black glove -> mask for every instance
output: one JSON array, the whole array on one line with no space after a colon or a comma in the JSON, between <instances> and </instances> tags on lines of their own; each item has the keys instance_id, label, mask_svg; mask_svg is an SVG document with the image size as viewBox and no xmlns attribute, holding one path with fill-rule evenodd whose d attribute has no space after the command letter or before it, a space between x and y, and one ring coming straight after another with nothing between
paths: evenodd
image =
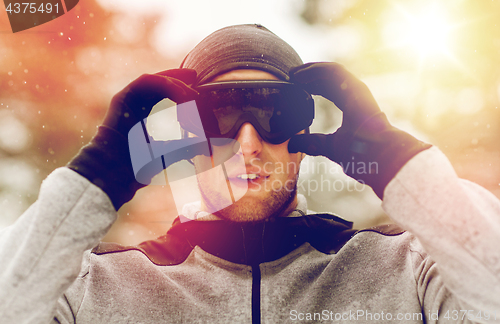
<instances>
[{"instance_id":1,"label":"black glove","mask_svg":"<svg viewBox=\"0 0 500 324\"><path fill-rule=\"evenodd\" d=\"M80 151L67 166L88 179L103 190L109 197L117 211L125 203L133 198L134 193L152 180L137 182L133 171L128 140L128 132L136 124L148 116L153 106L164 98L169 98L176 102L185 101L189 98L194 96L198 93L187 85L193 83L196 77L196 71L189 69L173 69L154 74L144 74L135 80L113 97L105 118L97 133L90 143L83 147ZM192 149L177 151L167 159L162 159L164 168L180 160L192 158L199 153ZM200 141L195 138L186 138L186 139L163 142L165 152L172 151L168 149L169 144L175 149L181 147L190 147ZM148 174L151 178L156 174ZM148 142L153 140L149 137Z\"/></svg>"},{"instance_id":2,"label":"black glove","mask_svg":"<svg viewBox=\"0 0 500 324\"><path fill-rule=\"evenodd\" d=\"M291 82L302 85L305 90L314 95L320 95L334 103L337 107L343 111L343 119L341 127L334 134L306 134L296 135L291 138L288 147L291 153L302 152L313 156L322 155L341 165L345 173L360 182L369 185L382 200L385 187L410 158L431 146L416 139L412 136L392 126L388 121L386 115L382 113L373 96L366 85L345 69L342 65L335 63L309 63L290 69Z\"/></svg>"}]
</instances>

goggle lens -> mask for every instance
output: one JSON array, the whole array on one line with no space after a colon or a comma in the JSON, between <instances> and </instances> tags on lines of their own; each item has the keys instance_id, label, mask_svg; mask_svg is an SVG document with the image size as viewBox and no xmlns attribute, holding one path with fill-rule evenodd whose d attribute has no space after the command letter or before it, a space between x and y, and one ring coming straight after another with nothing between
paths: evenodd
<instances>
[{"instance_id":1,"label":"goggle lens","mask_svg":"<svg viewBox=\"0 0 500 324\"><path fill-rule=\"evenodd\" d=\"M200 130L189 121L189 116L178 116L181 127L197 135L202 135L202 130L207 138L221 137L234 138L243 123L248 122L254 126L262 138L270 143L277 144L284 142L298 132L310 126L314 117L314 105L311 96L301 88L290 83L278 81L239 81L235 82L223 82L204 85L197 88L199 95L196 99L197 106L204 129Z\"/></svg>"}]
</instances>

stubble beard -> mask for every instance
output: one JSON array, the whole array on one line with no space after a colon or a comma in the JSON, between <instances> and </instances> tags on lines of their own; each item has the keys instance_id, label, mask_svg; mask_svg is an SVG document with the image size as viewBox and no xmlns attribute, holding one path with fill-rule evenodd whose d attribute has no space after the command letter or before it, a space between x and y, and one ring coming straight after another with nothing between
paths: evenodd
<instances>
[{"instance_id":1,"label":"stubble beard","mask_svg":"<svg viewBox=\"0 0 500 324\"><path fill-rule=\"evenodd\" d=\"M235 222L256 222L275 217L288 216L283 214L294 200L297 194L297 188L298 174L296 174L293 180L285 182L285 185L278 190L271 190L269 195L260 201L255 201L253 198L252 201L247 201L244 197L234 203L223 209L213 213L215 215L222 219ZM211 200L200 187L201 195L206 205L213 210L214 210ZM217 199L217 194L211 196Z\"/></svg>"}]
</instances>

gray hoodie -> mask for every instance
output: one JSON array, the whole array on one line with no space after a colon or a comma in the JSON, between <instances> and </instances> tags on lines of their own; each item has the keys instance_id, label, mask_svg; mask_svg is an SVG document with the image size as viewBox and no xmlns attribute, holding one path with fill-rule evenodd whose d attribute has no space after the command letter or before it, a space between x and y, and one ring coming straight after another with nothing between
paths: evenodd
<instances>
[{"instance_id":1,"label":"gray hoodie","mask_svg":"<svg viewBox=\"0 0 500 324\"><path fill-rule=\"evenodd\" d=\"M43 182L37 202L28 209L15 224L0 232L0 323L232 323L292 323L299 322L372 323L403 322L407 323L464 322L496 323L500 321L500 201L489 192L477 185L458 178L444 155L435 147L418 154L405 165L385 189L383 207L389 216L406 231L377 229L353 233L338 248L325 251L317 244L306 241L278 258L252 264L233 262L204 249L202 244L193 244L183 257L172 263L158 261L144 249L100 246L92 251L116 219L116 213L106 194L82 177L67 168L57 169Z\"/></svg>"}]
</instances>

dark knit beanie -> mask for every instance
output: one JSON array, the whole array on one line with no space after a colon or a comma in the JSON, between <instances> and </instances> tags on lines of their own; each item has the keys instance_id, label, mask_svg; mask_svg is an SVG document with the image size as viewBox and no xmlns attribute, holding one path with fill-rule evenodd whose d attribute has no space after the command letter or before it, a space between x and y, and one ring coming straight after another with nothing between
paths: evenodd
<instances>
[{"instance_id":1,"label":"dark knit beanie","mask_svg":"<svg viewBox=\"0 0 500 324\"><path fill-rule=\"evenodd\" d=\"M201 41L185 58L181 64L181 68L190 68L196 70L197 78L194 85L206 83L216 76L234 69L256 69L268 72L285 81L289 81L289 70L293 67L303 64L302 60L291 46L266 28L258 24L247 24L226 27L216 31Z\"/></svg>"}]
</instances>

